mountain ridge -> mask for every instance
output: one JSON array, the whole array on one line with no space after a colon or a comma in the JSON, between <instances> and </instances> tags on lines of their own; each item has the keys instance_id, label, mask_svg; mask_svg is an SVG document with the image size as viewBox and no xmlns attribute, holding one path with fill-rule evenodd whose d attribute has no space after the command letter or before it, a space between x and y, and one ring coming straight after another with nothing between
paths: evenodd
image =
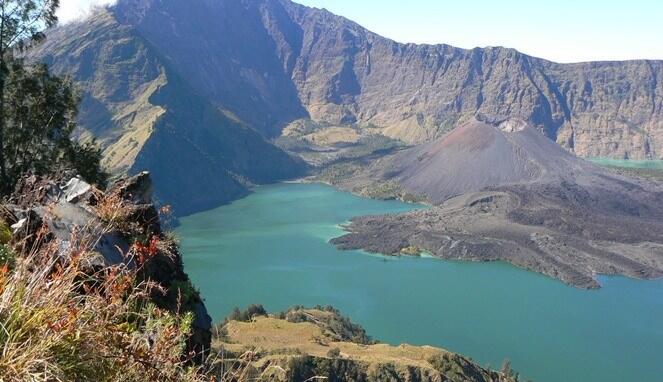
<instances>
[{"instance_id":1,"label":"mountain ridge","mask_svg":"<svg viewBox=\"0 0 663 382\"><path fill-rule=\"evenodd\" d=\"M81 139L97 138L103 147L103 164L115 174L136 173L149 169L157 189L157 197L160 202L172 205L179 216L211 208L246 195L253 184L266 183L297 176L303 172L304 165L272 145L256 132L210 104L196 93L141 36L134 33L131 27L117 23L112 14L103 11L77 25L69 25L51 32L52 38L36 49L32 54L51 65L54 71L68 74L81 86L83 94L79 122ZM182 187L195 186L206 191L194 194L184 193ZM78 34L82 27L89 31L85 35ZM95 70L100 66L106 69Z\"/></svg>"},{"instance_id":2,"label":"mountain ridge","mask_svg":"<svg viewBox=\"0 0 663 382\"><path fill-rule=\"evenodd\" d=\"M267 45L272 44L283 71L271 70L269 75L283 75L294 83L300 100L293 100L283 120L306 116L299 107L303 107L313 120L333 123L379 126L385 135L414 144L436 138L478 112L522 118L545 132L547 136L582 156L603 156L637 158L661 158L662 103L663 85L657 80L663 76L663 61L648 60L618 61L560 64L523 54L514 49L497 47L463 49L444 44L434 45L401 44L369 31L352 21L327 11L307 7L285 0L263 0L255 2L241 1L230 4L226 2L206 2L207 10L222 19L223 12L239 12L244 20L252 20L252 32L270 38L262 53L270 53ZM122 0L117 5L119 14L138 3L147 8L173 6L177 2ZM147 18L133 23L140 31L155 30ZM262 87L245 82L243 88ZM291 85L273 87L283 90ZM243 36L251 35L244 30Z\"/></svg>"},{"instance_id":3,"label":"mountain ridge","mask_svg":"<svg viewBox=\"0 0 663 382\"><path fill-rule=\"evenodd\" d=\"M466 50L448 45L402 44L378 35L345 18L286 0L199 1L193 5L175 0L120 0L116 5L91 16L88 20L49 31L47 42L31 53L33 59L44 59L59 73L70 73L84 88L81 122L83 137L100 136L110 169L117 173L130 171L156 123L176 98L195 98L220 112L219 129L250 140L258 152L264 151L280 160L254 164L251 170L233 165L236 159L247 163L249 155L230 150L222 167L232 174L214 190L232 189L227 197L216 197L189 207L175 186L171 188L183 211L192 212L241 196L252 183L269 182L302 174L302 166L266 141L278 138L290 123L309 119L321 126L352 126L360 136L385 136L413 145L432 141L479 114L522 119L564 147L580 156L643 159L663 158L663 80L663 61L633 61L560 64L526 55L513 49L491 47ZM149 96L161 87L170 85L177 78L177 94L163 105L152 105ZM180 118L179 132L195 129L201 123L192 116ZM200 161L174 163L183 177ZM275 176L254 176L252 172L276 172ZM163 191L157 171L153 171L158 189ZM203 156L229 147L209 148ZM184 184L199 184L196 179L185 178ZM210 124L205 130L215 131Z\"/></svg>"}]
</instances>

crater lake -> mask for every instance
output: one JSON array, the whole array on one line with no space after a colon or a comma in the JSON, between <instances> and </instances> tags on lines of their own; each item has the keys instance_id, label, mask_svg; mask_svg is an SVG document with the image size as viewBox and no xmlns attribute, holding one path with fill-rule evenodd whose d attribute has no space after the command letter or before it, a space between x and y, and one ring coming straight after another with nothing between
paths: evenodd
<instances>
[{"instance_id":1,"label":"crater lake","mask_svg":"<svg viewBox=\"0 0 663 382\"><path fill-rule=\"evenodd\" d=\"M438 346L470 357L482 364L497 368L508 358L524 378L540 382L573 381L591 382L628 381L660 381L663 371L660 355L663 348L663 280L641 281L618 277L601 277L601 290L580 290L544 276L502 263L470 263L447 261L424 257L389 257L356 251L339 251L327 241L343 234L342 225L354 216L395 213L426 207L393 201L381 201L366 199L319 184L286 183L259 187L249 196L228 205L181 219L177 232L181 238L185 269L200 288L214 321L221 321L235 306L243 308L252 303L262 304L271 312L278 312L294 305L332 305L361 325L376 339L396 345L401 343Z\"/></svg>"}]
</instances>

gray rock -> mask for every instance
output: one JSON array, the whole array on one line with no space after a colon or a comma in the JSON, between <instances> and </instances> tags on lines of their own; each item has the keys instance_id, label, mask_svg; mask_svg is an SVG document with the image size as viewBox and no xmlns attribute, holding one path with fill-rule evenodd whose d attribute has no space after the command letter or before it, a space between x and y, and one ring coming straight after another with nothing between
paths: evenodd
<instances>
[{"instance_id":1,"label":"gray rock","mask_svg":"<svg viewBox=\"0 0 663 382\"><path fill-rule=\"evenodd\" d=\"M70 203L76 203L84 196L91 191L92 188L91 185L79 178L73 178L64 186L64 192L63 196L66 201Z\"/></svg>"},{"instance_id":2,"label":"gray rock","mask_svg":"<svg viewBox=\"0 0 663 382\"><path fill-rule=\"evenodd\" d=\"M116 265L125 263L132 268L136 265L126 257L129 251L129 244L123 236L118 231L112 231L102 235L95 246L95 250L102 255L106 265Z\"/></svg>"},{"instance_id":3,"label":"gray rock","mask_svg":"<svg viewBox=\"0 0 663 382\"><path fill-rule=\"evenodd\" d=\"M116 265L124 263L131 265L125 257L129 250L129 244L120 232L114 231L106 231L102 222L84 205L77 205L63 200L48 211L43 211L43 217L48 225L50 232L63 243L69 243L74 234L81 238L94 238L94 242L89 243L95 253L99 255L90 264L94 266L103 266ZM66 247L60 252L67 253Z\"/></svg>"},{"instance_id":4,"label":"gray rock","mask_svg":"<svg viewBox=\"0 0 663 382\"><path fill-rule=\"evenodd\" d=\"M134 204L152 204L154 189L149 172L144 171L136 175L126 179L124 179L114 185L112 189L117 189L122 197Z\"/></svg>"},{"instance_id":5,"label":"gray rock","mask_svg":"<svg viewBox=\"0 0 663 382\"><path fill-rule=\"evenodd\" d=\"M11 225L10 229L11 228L14 234L16 234L23 230L25 228L28 221L28 219L26 218L21 218L18 222L12 225Z\"/></svg>"}]
</instances>

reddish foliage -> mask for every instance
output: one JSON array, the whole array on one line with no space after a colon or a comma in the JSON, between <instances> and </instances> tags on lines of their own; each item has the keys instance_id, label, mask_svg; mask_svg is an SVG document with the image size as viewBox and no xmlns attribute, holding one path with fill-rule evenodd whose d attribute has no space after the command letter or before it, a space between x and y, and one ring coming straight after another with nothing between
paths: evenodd
<instances>
[{"instance_id":1,"label":"reddish foliage","mask_svg":"<svg viewBox=\"0 0 663 382\"><path fill-rule=\"evenodd\" d=\"M159 238L155 236L152 236L146 245L138 241L133 244L132 249L136 255L138 264L141 265L145 264L145 262L151 258L155 257L159 251L158 247L159 243Z\"/></svg>"}]
</instances>

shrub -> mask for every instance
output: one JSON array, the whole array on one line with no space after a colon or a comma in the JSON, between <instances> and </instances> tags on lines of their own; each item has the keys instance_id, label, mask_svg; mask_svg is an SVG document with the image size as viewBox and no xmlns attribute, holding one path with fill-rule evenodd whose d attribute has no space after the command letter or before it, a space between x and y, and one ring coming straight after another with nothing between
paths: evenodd
<instances>
[{"instance_id":1,"label":"shrub","mask_svg":"<svg viewBox=\"0 0 663 382\"><path fill-rule=\"evenodd\" d=\"M288 381L298 382L305 381L313 381L322 380L330 382L359 382L397 380L395 379L372 379L368 376L365 366L360 363L350 360L317 358L307 355L305 356L292 358L288 365Z\"/></svg>"},{"instance_id":2,"label":"shrub","mask_svg":"<svg viewBox=\"0 0 663 382\"><path fill-rule=\"evenodd\" d=\"M123 230L128 230L129 219L133 211L128 203L117 193L110 193L112 194L105 195L101 197L96 206L96 212L100 219L110 227L108 228L115 228Z\"/></svg>"},{"instance_id":3,"label":"shrub","mask_svg":"<svg viewBox=\"0 0 663 382\"><path fill-rule=\"evenodd\" d=\"M198 381L209 380L188 362L192 356L183 354L191 328L192 314L177 315L160 309L150 302L149 295L160 288L152 282L138 280L138 270L122 266L107 267L92 274L82 272L89 253L85 240L72 241L67 258L72 259L65 263L57 255L61 248L57 242L48 243L38 251L17 260L15 269L11 271L4 267L0 272L0 347L0 371L3 381L100 380L143 381L147 380L170 381Z\"/></svg>"},{"instance_id":4,"label":"shrub","mask_svg":"<svg viewBox=\"0 0 663 382\"><path fill-rule=\"evenodd\" d=\"M512 369L511 362L510 360L506 359L503 362L502 366L500 371L508 378L510 378L516 381L520 380L519 379L519 373Z\"/></svg>"},{"instance_id":5,"label":"shrub","mask_svg":"<svg viewBox=\"0 0 663 382\"><path fill-rule=\"evenodd\" d=\"M339 357L341 353L339 348L331 348L327 353L327 357L332 358L337 358Z\"/></svg>"},{"instance_id":6,"label":"shrub","mask_svg":"<svg viewBox=\"0 0 663 382\"><path fill-rule=\"evenodd\" d=\"M12 237L12 233L10 228L8 226L4 221L0 220L0 245L5 244L6 244L10 241Z\"/></svg>"},{"instance_id":7,"label":"shrub","mask_svg":"<svg viewBox=\"0 0 663 382\"><path fill-rule=\"evenodd\" d=\"M247 307L243 312L236 306L231 313L226 319L226 321L233 321L250 322L254 317L259 316L267 316L268 314L262 305L256 304L252 304Z\"/></svg>"},{"instance_id":8,"label":"shrub","mask_svg":"<svg viewBox=\"0 0 663 382\"><path fill-rule=\"evenodd\" d=\"M283 316L288 322L312 322L324 329L337 340L369 345L378 343L368 335L362 326L354 323L347 317L342 315L339 310L331 306L324 306L317 305L312 309L330 313L328 316L317 317L308 312L303 306L295 306L286 311L279 314L279 316Z\"/></svg>"},{"instance_id":9,"label":"shrub","mask_svg":"<svg viewBox=\"0 0 663 382\"><path fill-rule=\"evenodd\" d=\"M194 305L202 301L200 296L200 292L195 287L189 279L185 280L178 280L173 282L169 288L168 294L174 297L180 306L186 310L191 310Z\"/></svg>"}]
</instances>

